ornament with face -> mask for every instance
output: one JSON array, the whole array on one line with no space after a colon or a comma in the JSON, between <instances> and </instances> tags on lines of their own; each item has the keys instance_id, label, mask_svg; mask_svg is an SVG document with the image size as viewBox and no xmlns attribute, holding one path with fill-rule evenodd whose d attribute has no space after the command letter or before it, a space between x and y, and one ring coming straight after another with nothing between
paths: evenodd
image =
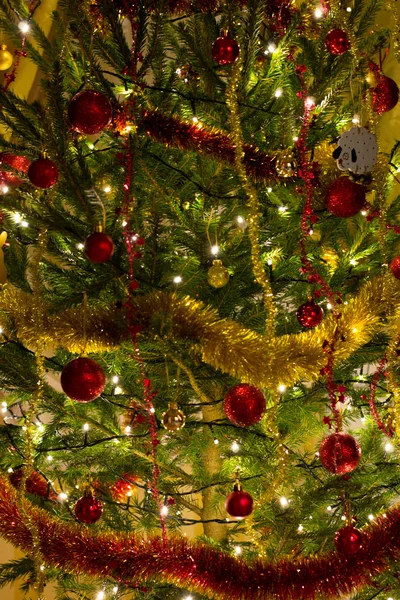
<instances>
[{"instance_id":1,"label":"ornament with face","mask_svg":"<svg viewBox=\"0 0 400 600\"><path fill-rule=\"evenodd\" d=\"M340 170L344 171L348 170L357 175L362 175L371 171L376 162L378 149L377 143L375 135L371 134L366 128L360 127L353 127L349 131L343 132L338 141L338 146L333 153L333 158L337 160L337 165Z\"/></svg>"}]
</instances>

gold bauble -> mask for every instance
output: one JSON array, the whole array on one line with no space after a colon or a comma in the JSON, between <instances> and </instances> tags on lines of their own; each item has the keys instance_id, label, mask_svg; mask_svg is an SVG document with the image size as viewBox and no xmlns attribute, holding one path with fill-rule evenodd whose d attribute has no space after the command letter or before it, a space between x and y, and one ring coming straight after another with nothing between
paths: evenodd
<instances>
[{"instance_id":1,"label":"gold bauble","mask_svg":"<svg viewBox=\"0 0 400 600\"><path fill-rule=\"evenodd\" d=\"M296 176L297 170L297 162L291 150L284 149L276 157L276 170L279 177L288 178Z\"/></svg>"},{"instance_id":2,"label":"gold bauble","mask_svg":"<svg viewBox=\"0 0 400 600\"><path fill-rule=\"evenodd\" d=\"M178 407L178 403L174 402L169 403L167 411L162 415L162 422L164 427L169 431L178 431L184 427L186 419L185 414Z\"/></svg>"},{"instance_id":3,"label":"gold bauble","mask_svg":"<svg viewBox=\"0 0 400 600\"><path fill-rule=\"evenodd\" d=\"M229 279L229 273L227 269L223 265L221 260L214 260L212 265L208 271L207 278L210 285L215 288L222 288L228 283Z\"/></svg>"},{"instance_id":4,"label":"gold bauble","mask_svg":"<svg viewBox=\"0 0 400 600\"><path fill-rule=\"evenodd\" d=\"M3 45L0 45L0 71L5 71L7 70L12 66L14 59L13 55L7 50L7 46L5 44L1 44Z\"/></svg>"}]
</instances>

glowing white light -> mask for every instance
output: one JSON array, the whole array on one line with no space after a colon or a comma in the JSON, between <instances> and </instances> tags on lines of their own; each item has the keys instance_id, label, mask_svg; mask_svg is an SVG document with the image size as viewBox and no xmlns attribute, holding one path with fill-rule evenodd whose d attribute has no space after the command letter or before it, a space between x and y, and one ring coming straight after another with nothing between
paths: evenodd
<instances>
[{"instance_id":1,"label":"glowing white light","mask_svg":"<svg viewBox=\"0 0 400 600\"><path fill-rule=\"evenodd\" d=\"M88 148L91 150L95 149L94 148L94 144L91 142L88 143Z\"/></svg>"},{"instance_id":2,"label":"glowing white light","mask_svg":"<svg viewBox=\"0 0 400 600\"><path fill-rule=\"evenodd\" d=\"M367 211L363 210L361 211L361 215L366 216L367 215Z\"/></svg>"},{"instance_id":3,"label":"glowing white light","mask_svg":"<svg viewBox=\"0 0 400 600\"><path fill-rule=\"evenodd\" d=\"M153 407L151 407L149 411L152 415L153 414L155 413L155 408Z\"/></svg>"},{"instance_id":4,"label":"glowing white light","mask_svg":"<svg viewBox=\"0 0 400 600\"><path fill-rule=\"evenodd\" d=\"M131 426L127 425L129 426L126 426L124 432L125 430L125 434L129 434L131 431Z\"/></svg>"},{"instance_id":5,"label":"glowing white light","mask_svg":"<svg viewBox=\"0 0 400 600\"><path fill-rule=\"evenodd\" d=\"M39 423L38 425L37 423L37 428L39 432L43 432L44 430L44 425Z\"/></svg>"},{"instance_id":6,"label":"glowing white light","mask_svg":"<svg viewBox=\"0 0 400 600\"><path fill-rule=\"evenodd\" d=\"M368 514L368 519L371 521L375 520L374 519L374 515L370 514L369 516Z\"/></svg>"},{"instance_id":7,"label":"glowing white light","mask_svg":"<svg viewBox=\"0 0 400 600\"><path fill-rule=\"evenodd\" d=\"M395 600L391 597L390 597L388 598L386 599L388 600Z\"/></svg>"},{"instance_id":8,"label":"glowing white light","mask_svg":"<svg viewBox=\"0 0 400 600\"><path fill-rule=\"evenodd\" d=\"M311 97L307 97L305 101L305 104L307 108L312 109L315 107L315 98Z\"/></svg>"},{"instance_id":9,"label":"glowing white light","mask_svg":"<svg viewBox=\"0 0 400 600\"><path fill-rule=\"evenodd\" d=\"M280 393L284 393L287 389L287 386L283 384L282 384L278 386L278 390Z\"/></svg>"},{"instance_id":10,"label":"glowing white light","mask_svg":"<svg viewBox=\"0 0 400 600\"><path fill-rule=\"evenodd\" d=\"M320 19L322 18L324 13L322 9L322 7L317 7L314 11L314 16L316 19Z\"/></svg>"},{"instance_id":11,"label":"glowing white light","mask_svg":"<svg viewBox=\"0 0 400 600\"><path fill-rule=\"evenodd\" d=\"M180 275L173 277L173 282L177 284L181 283L182 281L182 277Z\"/></svg>"},{"instance_id":12,"label":"glowing white light","mask_svg":"<svg viewBox=\"0 0 400 600\"><path fill-rule=\"evenodd\" d=\"M87 423L86 422L83 426L83 430L86 432L89 431L89 424Z\"/></svg>"},{"instance_id":13,"label":"glowing white light","mask_svg":"<svg viewBox=\"0 0 400 600\"><path fill-rule=\"evenodd\" d=\"M236 555L238 555L242 554L242 550L241 546L237 545L236 547L235 545L234 551Z\"/></svg>"},{"instance_id":14,"label":"glowing white light","mask_svg":"<svg viewBox=\"0 0 400 600\"><path fill-rule=\"evenodd\" d=\"M296 136L295 136L292 138L294 142L297 142L299 138Z\"/></svg>"},{"instance_id":15,"label":"glowing white light","mask_svg":"<svg viewBox=\"0 0 400 600\"><path fill-rule=\"evenodd\" d=\"M20 21L19 25L18 26L22 33L26 33L29 31L30 27L29 23L26 21Z\"/></svg>"},{"instance_id":16,"label":"glowing white light","mask_svg":"<svg viewBox=\"0 0 400 600\"><path fill-rule=\"evenodd\" d=\"M2 185L2 189L1 187L3 193L6 194L9 190L8 186L4 185Z\"/></svg>"},{"instance_id":17,"label":"glowing white light","mask_svg":"<svg viewBox=\"0 0 400 600\"><path fill-rule=\"evenodd\" d=\"M114 592L112 593L117 593L119 588L117 587L119 586L114 586L112 591Z\"/></svg>"},{"instance_id":18,"label":"glowing white light","mask_svg":"<svg viewBox=\"0 0 400 600\"><path fill-rule=\"evenodd\" d=\"M50 462L54 459L53 458L52 455L48 455L47 457L47 461Z\"/></svg>"},{"instance_id":19,"label":"glowing white light","mask_svg":"<svg viewBox=\"0 0 400 600\"><path fill-rule=\"evenodd\" d=\"M285 497L281 497L279 500L280 503L283 508L286 508L287 507L289 503L287 498Z\"/></svg>"},{"instance_id":20,"label":"glowing white light","mask_svg":"<svg viewBox=\"0 0 400 600\"><path fill-rule=\"evenodd\" d=\"M238 216L237 218L237 222L239 223L243 223L245 219L241 216Z\"/></svg>"},{"instance_id":21,"label":"glowing white light","mask_svg":"<svg viewBox=\"0 0 400 600\"><path fill-rule=\"evenodd\" d=\"M277 89L274 94L275 97L278 98L282 96L283 92L282 88L277 88Z\"/></svg>"},{"instance_id":22,"label":"glowing white light","mask_svg":"<svg viewBox=\"0 0 400 600\"><path fill-rule=\"evenodd\" d=\"M122 222L122 227L126 227L128 223L126 222L128 221L124 220Z\"/></svg>"},{"instance_id":23,"label":"glowing white light","mask_svg":"<svg viewBox=\"0 0 400 600\"><path fill-rule=\"evenodd\" d=\"M217 245L213 245L211 248L211 252L214 256L218 254L219 252L219 246Z\"/></svg>"},{"instance_id":24,"label":"glowing white light","mask_svg":"<svg viewBox=\"0 0 400 600\"><path fill-rule=\"evenodd\" d=\"M160 511L160 514L163 516L167 516L169 512L169 510L167 506L163 506Z\"/></svg>"},{"instance_id":25,"label":"glowing white light","mask_svg":"<svg viewBox=\"0 0 400 600\"><path fill-rule=\"evenodd\" d=\"M13 469L11 467L9 468L8 469L8 473L13 473Z\"/></svg>"},{"instance_id":26,"label":"glowing white light","mask_svg":"<svg viewBox=\"0 0 400 600\"><path fill-rule=\"evenodd\" d=\"M360 119L359 115L355 114L352 120L352 122L353 124L358 125L360 123Z\"/></svg>"},{"instance_id":27,"label":"glowing white light","mask_svg":"<svg viewBox=\"0 0 400 600\"><path fill-rule=\"evenodd\" d=\"M271 53L275 52L277 49L277 47L275 43L274 42L270 42L267 47L268 52Z\"/></svg>"},{"instance_id":28,"label":"glowing white light","mask_svg":"<svg viewBox=\"0 0 400 600\"><path fill-rule=\"evenodd\" d=\"M77 249L82 250L84 248L84 244L82 243L78 243L77 245Z\"/></svg>"},{"instance_id":29,"label":"glowing white light","mask_svg":"<svg viewBox=\"0 0 400 600\"><path fill-rule=\"evenodd\" d=\"M0 335L3 334L3 330L0 326Z\"/></svg>"},{"instance_id":30,"label":"glowing white light","mask_svg":"<svg viewBox=\"0 0 400 600\"><path fill-rule=\"evenodd\" d=\"M344 521L346 520L346 516L344 515L342 515L341 520Z\"/></svg>"},{"instance_id":31,"label":"glowing white light","mask_svg":"<svg viewBox=\"0 0 400 600\"><path fill-rule=\"evenodd\" d=\"M3 414L7 413L8 411L9 410L5 407L2 407L1 412Z\"/></svg>"},{"instance_id":32,"label":"glowing white light","mask_svg":"<svg viewBox=\"0 0 400 600\"><path fill-rule=\"evenodd\" d=\"M357 261L354 259L352 259L349 261L352 266L356 266L357 265Z\"/></svg>"},{"instance_id":33,"label":"glowing white light","mask_svg":"<svg viewBox=\"0 0 400 600\"><path fill-rule=\"evenodd\" d=\"M68 495L66 493L62 492L58 495L58 499L61 501L65 501L68 497Z\"/></svg>"},{"instance_id":34,"label":"glowing white light","mask_svg":"<svg viewBox=\"0 0 400 600\"><path fill-rule=\"evenodd\" d=\"M29 226L28 222L26 220L22 220L21 222L21 226L26 228L27 227Z\"/></svg>"},{"instance_id":35,"label":"glowing white light","mask_svg":"<svg viewBox=\"0 0 400 600\"><path fill-rule=\"evenodd\" d=\"M19 224L21 222L22 218L20 214L19 213L15 213L13 217L14 222L17 224Z\"/></svg>"},{"instance_id":36,"label":"glowing white light","mask_svg":"<svg viewBox=\"0 0 400 600\"><path fill-rule=\"evenodd\" d=\"M330 310L332 309L332 304L331 303L327 303L327 309Z\"/></svg>"},{"instance_id":37,"label":"glowing white light","mask_svg":"<svg viewBox=\"0 0 400 600\"><path fill-rule=\"evenodd\" d=\"M199 121L198 117L197 116L193 116L192 119L193 123L197 124Z\"/></svg>"},{"instance_id":38,"label":"glowing white light","mask_svg":"<svg viewBox=\"0 0 400 600\"><path fill-rule=\"evenodd\" d=\"M386 443L384 448L386 453L390 453L393 452L394 448L394 446L389 442L387 443Z\"/></svg>"},{"instance_id":39,"label":"glowing white light","mask_svg":"<svg viewBox=\"0 0 400 600\"><path fill-rule=\"evenodd\" d=\"M272 188L270 187L267 188L267 193L271 193L272 192Z\"/></svg>"},{"instance_id":40,"label":"glowing white light","mask_svg":"<svg viewBox=\"0 0 400 600\"><path fill-rule=\"evenodd\" d=\"M332 507L330 506L328 506L327 509L328 512L332 511Z\"/></svg>"},{"instance_id":41,"label":"glowing white light","mask_svg":"<svg viewBox=\"0 0 400 600\"><path fill-rule=\"evenodd\" d=\"M116 386L114 391L115 395L119 395L123 393L123 389L119 386Z\"/></svg>"},{"instance_id":42,"label":"glowing white light","mask_svg":"<svg viewBox=\"0 0 400 600\"><path fill-rule=\"evenodd\" d=\"M287 207L283 206L279 206L281 207L278 207L278 211L282 213L286 212L287 211Z\"/></svg>"},{"instance_id":43,"label":"glowing white light","mask_svg":"<svg viewBox=\"0 0 400 600\"><path fill-rule=\"evenodd\" d=\"M3 401L1 404L2 407L7 407L7 402Z\"/></svg>"},{"instance_id":44,"label":"glowing white light","mask_svg":"<svg viewBox=\"0 0 400 600\"><path fill-rule=\"evenodd\" d=\"M350 7L348 7L347 6L346 11L350 13L351 11L352 13L352 8Z\"/></svg>"},{"instance_id":45,"label":"glowing white light","mask_svg":"<svg viewBox=\"0 0 400 600\"><path fill-rule=\"evenodd\" d=\"M117 382L118 384L119 379L120 378L116 375L115 374L112 378L112 382L116 384Z\"/></svg>"},{"instance_id":46,"label":"glowing white light","mask_svg":"<svg viewBox=\"0 0 400 600\"><path fill-rule=\"evenodd\" d=\"M313 229L310 229L308 233L310 236L313 235L314 231L313 233Z\"/></svg>"},{"instance_id":47,"label":"glowing white light","mask_svg":"<svg viewBox=\"0 0 400 600\"><path fill-rule=\"evenodd\" d=\"M302 524L301 523L298 527L297 531L300 533L303 532L304 528Z\"/></svg>"},{"instance_id":48,"label":"glowing white light","mask_svg":"<svg viewBox=\"0 0 400 600\"><path fill-rule=\"evenodd\" d=\"M214 440L214 444L217 445L219 444L219 441L216 437Z\"/></svg>"},{"instance_id":49,"label":"glowing white light","mask_svg":"<svg viewBox=\"0 0 400 600\"><path fill-rule=\"evenodd\" d=\"M272 259L268 259L267 262L268 265L271 266L273 264Z\"/></svg>"},{"instance_id":50,"label":"glowing white light","mask_svg":"<svg viewBox=\"0 0 400 600\"><path fill-rule=\"evenodd\" d=\"M183 599L186 600L193 600L193 597L189 595L190 596L187 596Z\"/></svg>"},{"instance_id":51,"label":"glowing white light","mask_svg":"<svg viewBox=\"0 0 400 600\"><path fill-rule=\"evenodd\" d=\"M43 571L45 570L45 565L40 565L40 570Z\"/></svg>"},{"instance_id":52,"label":"glowing white light","mask_svg":"<svg viewBox=\"0 0 400 600\"><path fill-rule=\"evenodd\" d=\"M237 441L234 441L231 446L231 448L232 452L236 453L239 452L240 448L240 446Z\"/></svg>"},{"instance_id":53,"label":"glowing white light","mask_svg":"<svg viewBox=\"0 0 400 600\"><path fill-rule=\"evenodd\" d=\"M111 186L107 185L103 188L103 191L106 193L110 193L112 189Z\"/></svg>"},{"instance_id":54,"label":"glowing white light","mask_svg":"<svg viewBox=\"0 0 400 600\"><path fill-rule=\"evenodd\" d=\"M105 592L103 591L99 591L96 596L96 600L104 600L105 596Z\"/></svg>"}]
</instances>

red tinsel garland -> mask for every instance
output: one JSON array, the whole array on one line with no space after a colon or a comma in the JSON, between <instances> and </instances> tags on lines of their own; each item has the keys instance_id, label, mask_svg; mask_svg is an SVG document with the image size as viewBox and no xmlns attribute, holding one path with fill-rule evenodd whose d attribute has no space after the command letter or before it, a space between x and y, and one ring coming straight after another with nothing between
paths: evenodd
<instances>
[{"instance_id":1,"label":"red tinsel garland","mask_svg":"<svg viewBox=\"0 0 400 600\"><path fill-rule=\"evenodd\" d=\"M347 558L332 552L308 559L287 560L276 564L258 560L250 564L211 547L189 542L183 538L169 540L166 546L160 536L145 540L135 535L127 536L109 533L93 534L89 527L66 524L26 501L26 508L39 530L41 555L48 564L72 573L111 578L129 585L148 580L170 583L215 598L226 600L265 600L275 598L282 600L313 600L319 594L331 599L375 583L373 577L387 569L389 561L400 557L400 504L393 508L363 531L364 538L363 549L358 553ZM0 531L2 536L26 552L32 547L31 536L17 508L16 494L5 477L0 477Z\"/></svg>"},{"instance_id":2,"label":"red tinsel garland","mask_svg":"<svg viewBox=\"0 0 400 600\"><path fill-rule=\"evenodd\" d=\"M146 110L143 115L139 127L154 139L170 146L174 146L184 149L207 153L230 164L234 164L235 156L234 142L228 134L217 130L209 130L197 124L183 121L175 117L167 117L160 112ZM243 162L249 175L259 179L272 179L277 176L274 159L251 145L243 144L244 153Z\"/></svg>"}]
</instances>

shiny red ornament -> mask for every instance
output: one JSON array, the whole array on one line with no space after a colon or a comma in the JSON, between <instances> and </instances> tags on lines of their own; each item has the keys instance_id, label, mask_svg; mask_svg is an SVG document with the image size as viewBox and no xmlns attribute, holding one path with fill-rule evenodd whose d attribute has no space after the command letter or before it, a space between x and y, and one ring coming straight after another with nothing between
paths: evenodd
<instances>
[{"instance_id":1,"label":"shiny red ornament","mask_svg":"<svg viewBox=\"0 0 400 600\"><path fill-rule=\"evenodd\" d=\"M366 198L366 187L362 185L354 183L347 177L339 177L328 186L325 198L326 207L329 212L337 217L346 218L354 216L362 209L365 204Z\"/></svg>"},{"instance_id":2,"label":"shiny red ornament","mask_svg":"<svg viewBox=\"0 0 400 600\"><path fill-rule=\"evenodd\" d=\"M126 502L128 496L132 495L135 488L135 483L138 479L138 477L129 473L125 473L112 487L110 491L113 499L120 502Z\"/></svg>"},{"instance_id":3,"label":"shiny red ornament","mask_svg":"<svg viewBox=\"0 0 400 600\"><path fill-rule=\"evenodd\" d=\"M322 442L319 449L319 457L322 464L325 469L330 472L338 475L342 475L351 472L356 469L361 459L361 449L356 439L349 434L342 432L338 432L327 436Z\"/></svg>"},{"instance_id":4,"label":"shiny red ornament","mask_svg":"<svg viewBox=\"0 0 400 600\"><path fill-rule=\"evenodd\" d=\"M325 39L325 46L328 52L335 56L340 55L344 53L349 50L350 46L350 41L345 31L338 29L334 29L329 31Z\"/></svg>"},{"instance_id":5,"label":"shiny red ornament","mask_svg":"<svg viewBox=\"0 0 400 600\"><path fill-rule=\"evenodd\" d=\"M28 178L35 187L43 189L48 189L54 186L58 180L58 169L54 162L47 158L40 158L32 162L28 170Z\"/></svg>"},{"instance_id":6,"label":"shiny red ornament","mask_svg":"<svg viewBox=\"0 0 400 600\"><path fill-rule=\"evenodd\" d=\"M104 94L91 90L85 90L75 95L70 102L68 109L68 118L74 130L82 134L96 134L101 132L110 123L112 116L112 108L109 100Z\"/></svg>"},{"instance_id":7,"label":"shiny red ornament","mask_svg":"<svg viewBox=\"0 0 400 600\"><path fill-rule=\"evenodd\" d=\"M390 270L394 276L395 277L398 279L400 279L400 256L398 256L393 259L390 264Z\"/></svg>"},{"instance_id":8,"label":"shiny red ornament","mask_svg":"<svg viewBox=\"0 0 400 600\"><path fill-rule=\"evenodd\" d=\"M264 414L266 409L266 401L263 393L257 387L244 383L233 386L226 393L223 403L225 413L230 420L238 426L245 427L258 423Z\"/></svg>"},{"instance_id":9,"label":"shiny red ornament","mask_svg":"<svg viewBox=\"0 0 400 600\"><path fill-rule=\"evenodd\" d=\"M112 239L103 232L95 232L87 237L84 243L84 253L91 262L96 263L103 263L109 261L114 252L114 244Z\"/></svg>"},{"instance_id":10,"label":"shiny red ornament","mask_svg":"<svg viewBox=\"0 0 400 600\"><path fill-rule=\"evenodd\" d=\"M68 397L82 403L90 402L100 396L105 387L106 381L105 375L101 367L93 360L87 357L80 357L68 363L64 368L61 374L61 385L64 392Z\"/></svg>"},{"instance_id":11,"label":"shiny red ornament","mask_svg":"<svg viewBox=\"0 0 400 600\"><path fill-rule=\"evenodd\" d=\"M351 526L346 526L336 532L334 541L338 553L345 556L354 554L358 552L362 549L363 537L362 532L355 528Z\"/></svg>"},{"instance_id":12,"label":"shiny red ornament","mask_svg":"<svg viewBox=\"0 0 400 600\"><path fill-rule=\"evenodd\" d=\"M373 111L380 115L393 109L397 104L399 100L399 89L395 81L392 79L380 74L378 84L371 92L372 96L372 107Z\"/></svg>"},{"instance_id":13,"label":"shiny red ornament","mask_svg":"<svg viewBox=\"0 0 400 600\"><path fill-rule=\"evenodd\" d=\"M297 318L300 324L301 325L306 328L311 328L315 327L320 324L323 318L323 309L317 304L312 300L305 303L300 306L296 313Z\"/></svg>"},{"instance_id":14,"label":"shiny red ornament","mask_svg":"<svg viewBox=\"0 0 400 600\"><path fill-rule=\"evenodd\" d=\"M26 479L25 486L26 491L31 494L46 498L49 494L49 487L48 483L44 477L40 473L33 471L30 476ZM17 490L20 486L21 480L23 476L23 468L19 468L13 472L9 475L9 479L11 483Z\"/></svg>"},{"instance_id":15,"label":"shiny red ornament","mask_svg":"<svg viewBox=\"0 0 400 600\"><path fill-rule=\"evenodd\" d=\"M215 40L212 45L212 55L214 60L220 65L227 65L232 64L237 61L240 52L240 48L238 44L235 40L231 38L227 35L223 35Z\"/></svg>"},{"instance_id":16,"label":"shiny red ornament","mask_svg":"<svg viewBox=\"0 0 400 600\"><path fill-rule=\"evenodd\" d=\"M247 492L239 489L233 491L226 499L225 504L225 508L228 514L233 517L237 519L242 519L248 516L252 513L253 509L253 497Z\"/></svg>"},{"instance_id":17,"label":"shiny red ornament","mask_svg":"<svg viewBox=\"0 0 400 600\"><path fill-rule=\"evenodd\" d=\"M29 159L24 156L19 155L15 155L11 153L0 153L0 183L4 185L13 186L17 186L23 183L23 181L16 173L6 170L2 170L4 165L8 165L17 171L22 173L27 174L29 168L31 163Z\"/></svg>"},{"instance_id":18,"label":"shiny red ornament","mask_svg":"<svg viewBox=\"0 0 400 600\"><path fill-rule=\"evenodd\" d=\"M90 493L87 493L77 501L74 508L74 512L77 519L81 522L87 524L92 524L98 521L102 515L103 509L101 502Z\"/></svg>"}]
</instances>

